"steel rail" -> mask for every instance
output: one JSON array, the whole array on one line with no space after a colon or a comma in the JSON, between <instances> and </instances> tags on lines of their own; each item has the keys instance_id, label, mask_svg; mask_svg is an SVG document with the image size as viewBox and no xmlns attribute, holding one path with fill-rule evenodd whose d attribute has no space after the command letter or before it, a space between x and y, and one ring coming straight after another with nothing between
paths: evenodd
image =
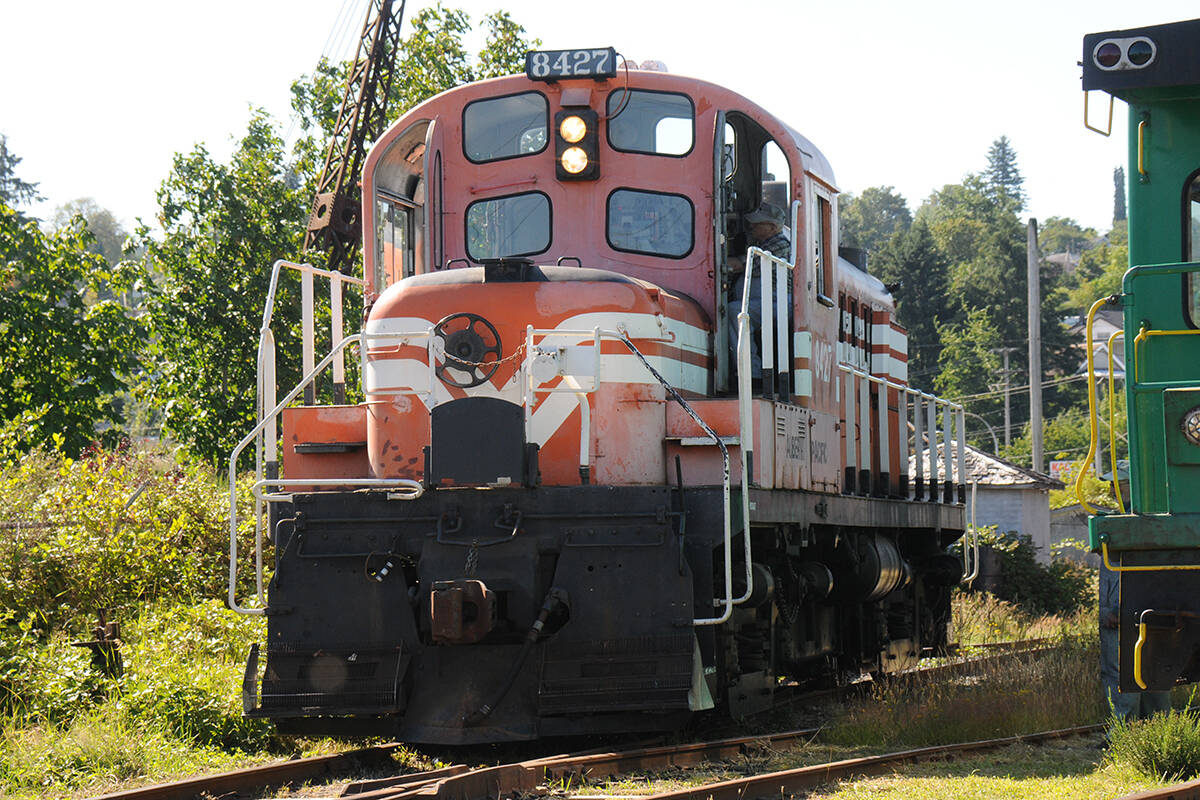
<instances>
[{"instance_id":1,"label":"steel rail","mask_svg":"<svg viewBox=\"0 0 1200 800\"><path fill-rule=\"evenodd\" d=\"M913 749L875 756L855 758L753 776L646 796L643 800L743 800L748 797L775 797L810 789L844 778L890 771L899 765L936 760L960 754L986 751L1020 743L1035 743L1093 733L1103 729L1103 723L1050 731L979 741Z\"/></svg>"},{"instance_id":2,"label":"steel rail","mask_svg":"<svg viewBox=\"0 0 1200 800\"><path fill-rule=\"evenodd\" d=\"M343 795L360 800L479 800L532 793L547 780L560 780L577 777L598 778L615 777L632 771L691 766L713 760L725 760L740 755L761 744L778 743L810 738L818 732L818 728L808 728L774 734L750 736L679 745L662 745L622 751L559 755L532 759L521 762L447 774L453 767L431 772L412 773L394 778L353 783L344 788Z\"/></svg>"},{"instance_id":3,"label":"steel rail","mask_svg":"<svg viewBox=\"0 0 1200 800\"><path fill-rule=\"evenodd\" d=\"M812 738L820 729L804 728L780 733L729 738L678 745L654 745L619 751L595 750L534 758L519 762L476 769L460 764L381 779L353 781L345 786L341 794L360 800L496 800L501 797L532 793L546 781L580 778L597 779L615 777L635 771L694 766L706 762L729 760L759 747ZM342 753L281 762L105 794L91 800L189 800L194 797L260 790L307 780L318 780L389 755L402 745L391 743ZM900 673L893 677L906 678L929 672L960 670L988 661L1042 652L1038 650L1023 650ZM1102 730L1102 724L993 741L999 746L1018 741L1035 741L1038 737L1065 736ZM906 753L932 752L938 748L926 748ZM951 746L970 749L980 743ZM871 760L853 759L855 763Z\"/></svg>"},{"instance_id":4,"label":"steel rail","mask_svg":"<svg viewBox=\"0 0 1200 800\"><path fill-rule=\"evenodd\" d=\"M1200 800L1200 778L1185 782L1137 792L1119 797L1115 800Z\"/></svg>"},{"instance_id":5,"label":"steel rail","mask_svg":"<svg viewBox=\"0 0 1200 800\"><path fill-rule=\"evenodd\" d=\"M366 763L386 758L403 745L397 742L334 754L297 759L161 784L120 791L95 797L90 800L192 800L197 797L247 792L303 781L324 778L337 773L350 771Z\"/></svg>"}]
</instances>

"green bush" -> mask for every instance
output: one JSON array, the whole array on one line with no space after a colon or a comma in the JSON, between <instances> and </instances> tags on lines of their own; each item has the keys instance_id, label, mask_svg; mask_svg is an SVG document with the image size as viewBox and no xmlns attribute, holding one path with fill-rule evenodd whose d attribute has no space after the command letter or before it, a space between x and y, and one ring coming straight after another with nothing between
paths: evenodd
<instances>
[{"instance_id":1,"label":"green bush","mask_svg":"<svg viewBox=\"0 0 1200 800\"><path fill-rule=\"evenodd\" d=\"M1037 560L1037 548L1030 537L1012 532L999 534L993 529L980 530L980 542L998 556L1000 568L1000 583L990 589L1000 599L1011 603L1031 616L1051 615L1068 616L1090 605L1095 597L1095 571L1068 558L1055 558L1047 565Z\"/></svg>"},{"instance_id":2,"label":"green bush","mask_svg":"<svg viewBox=\"0 0 1200 800\"><path fill-rule=\"evenodd\" d=\"M1181 781L1200 775L1200 714L1191 710L1173 710L1164 714L1156 714L1149 719L1127 722L1118 718L1114 721L1109 733L1110 739L1109 757L1115 761L1128 764L1149 777L1167 781Z\"/></svg>"},{"instance_id":3,"label":"green bush","mask_svg":"<svg viewBox=\"0 0 1200 800\"><path fill-rule=\"evenodd\" d=\"M238 616L223 606L228 572L228 493L224 476L197 462L177 464L160 452L93 452L77 460L36 452L0 472L0 719L0 794L55 797L138 778L163 777L208 766L227 768L244 753L278 752L281 744L269 723L241 716L241 680L249 643L264 639L263 618ZM89 650L72 644L90 637L95 615L101 608L122 625L124 675L107 678L93 667ZM254 529L247 483L239 486L239 546L249 562ZM239 592L249 595L253 576L245 569Z\"/></svg>"},{"instance_id":4,"label":"green bush","mask_svg":"<svg viewBox=\"0 0 1200 800\"><path fill-rule=\"evenodd\" d=\"M221 477L199 462L177 465L158 454L127 452L96 452L76 461L38 452L0 473L0 603L17 621L32 616L38 629L50 630L73 624L82 635L100 609L108 609L110 619L123 619L147 603L168 599L187 604L225 595L228 570L228 489ZM240 487L239 551L247 554L252 545L253 523L247 486ZM250 591L251 571L243 569L242 591Z\"/></svg>"},{"instance_id":5,"label":"green bush","mask_svg":"<svg viewBox=\"0 0 1200 800\"><path fill-rule=\"evenodd\" d=\"M91 665L87 649L71 646L68 632L37 633L27 621L0 629L0 690L3 703L0 731L0 797L12 792L57 787L67 791L144 776L175 774L199 757L206 763L225 764L245 753L278 752L281 744L267 721L242 717L240 689L244 660L251 642L263 639L263 619L236 616L215 599L187 607L168 602L151 605L125 622L122 653L127 670L120 678L103 677Z\"/></svg>"},{"instance_id":6,"label":"green bush","mask_svg":"<svg viewBox=\"0 0 1200 800\"><path fill-rule=\"evenodd\" d=\"M119 702L131 718L157 721L171 737L197 745L231 751L253 751L270 746L274 732L267 721L242 717L241 682L245 659L251 643L264 637L262 619L237 616L214 600L191 607L176 606L151 608L141 615L124 657L129 669L121 682Z\"/></svg>"}]
</instances>

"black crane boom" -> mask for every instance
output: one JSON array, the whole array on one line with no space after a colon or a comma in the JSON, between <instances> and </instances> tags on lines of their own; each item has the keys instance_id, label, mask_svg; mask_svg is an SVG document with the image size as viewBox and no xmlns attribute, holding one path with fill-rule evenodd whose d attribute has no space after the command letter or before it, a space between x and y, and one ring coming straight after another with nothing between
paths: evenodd
<instances>
[{"instance_id":1,"label":"black crane boom","mask_svg":"<svg viewBox=\"0 0 1200 800\"><path fill-rule=\"evenodd\" d=\"M328 269L347 271L355 261L361 237L361 198L358 180L366 153L366 145L381 135L387 123L386 110L395 69L400 40L400 29L405 0L371 0L355 57L348 76L338 116L318 183L312 212L308 221L304 250L320 249L328 251Z\"/></svg>"}]
</instances>

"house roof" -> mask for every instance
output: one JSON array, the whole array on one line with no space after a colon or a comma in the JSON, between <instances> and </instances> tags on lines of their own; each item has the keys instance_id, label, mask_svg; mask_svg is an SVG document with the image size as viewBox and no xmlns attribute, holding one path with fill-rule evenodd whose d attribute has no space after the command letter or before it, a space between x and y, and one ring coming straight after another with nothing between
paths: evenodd
<instances>
[{"instance_id":1,"label":"house roof","mask_svg":"<svg viewBox=\"0 0 1200 800\"><path fill-rule=\"evenodd\" d=\"M1065 488L1065 484L1045 474L1015 464L967 444L964 456L967 475L967 483L978 483L981 487L1004 488L1031 488L1060 489ZM915 475L915 458L909 457L909 475ZM928 470L928 448L922 449L923 465ZM944 471L939 463L938 480L945 480Z\"/></svg>"}]
</instances>

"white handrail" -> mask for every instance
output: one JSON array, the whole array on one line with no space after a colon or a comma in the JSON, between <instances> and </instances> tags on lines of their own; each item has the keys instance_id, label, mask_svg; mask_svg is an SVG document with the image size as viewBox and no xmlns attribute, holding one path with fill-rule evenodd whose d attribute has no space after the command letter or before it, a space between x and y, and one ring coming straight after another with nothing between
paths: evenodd
<instances>
[{"instance_id":1,"label":"white handrail","mask_svg":"<svg viewBox=\"0 0 1200 800\"><path fill-rule=\"evenodd\" d=\"M239 606L236 599L236 588L238 569L237 524L237 498L236 494L237 462L241 453L250 443L258 441L259 435L270 421L275 419L296 397L303 393L305 387L348 346L361 340L361 336L356 334L345 338L309 372L305 374L297 385L269 412L263 415L256 426L234 447L229 462L230 512L230 556L228 598L228 606L236 612L247 615L262 615L266 609ZM395 488L411 491L416 482L406 479L388 479ZM258 570L257 580L261 585L261 540L256 536L256 562ZM383 487L377 481L382 479L361 479L352 485L369 485L373 487ZM306 479L303 485L316 486L327 482L317 479ZM256 475L256 486L263 481L262 475ZM401 499L414 499L421 495L418 493ZM337 480L331 484L344 485ZM265 483L291 483L277 481ZM256 527L261 521L256 520Z\"/></svg>"},{"instance_id":2,"label":"white handrail","mask_svg":"<svg viewBox=\"0 0 1200 800\"><path fill-rule=\"evenodd\" d=\"M725 598L714 598L714 604L722 606L724 610L719 616L693 619L693 625L701 626L721 624L730 618L733 606L747 600L752 583L748 583L748 592L741 598L732 597L732 555L731 482L728 450L721 438L650 364L624 331L597 328L589 330L537 329L529 324L526 329L526 352L522 367L525 373L524 395L527 431L527 437L535 394L572 393L578 396L581 410L581 435L580 454L581 468L589 465L590 419L587 395L597 390L601 382L601 342L603 338L615 339L623 343L649 372L719 448L722 452L723 466L722 488L723 492ZM592 339L594 361L591 386L580 386L577 380L565 388L539 388L533 375L533 362L536 356L534 336L541 336L543 343L547 338ZM748 524L746 530L747 580L751 582L749 531Z\"/></svg>"},{"instance_id":3,"label":"white handrail","mask_svg":"<svg viewBox=\"0 0 1200 800\"><path fill-rule=\"evenodd\" d=\"M861 370L845 363L838 363L838 369L850 376L851 385L847 388L848 408L853 409L853 382L855 378L886 388L894 389L918 401L913 404L915 476L918 481L924 477L924 449L929 452L929 471L926 496L935 500L942 496L944 486L938 479L939 449L945 481L950 481L952 485L966 484L965 465L965 416L962 405ZM847 425L847 453L855 452L852 429ZM940 432L936 423L937 408L942 406L943 424ZM952 422L956 423L957 442L950 435ZM928 435L928 446L922 448L921 435ZM864 442L869 446L869 437L861 437ZM908 404L906 399L902 404L907 412ZM902 429L907 436L907 423ZM938 442L939 431L942 435L942 442ZM958 476L955 475L956 460Z\"/></svg>"},{"instance_id":4,"label":"white handrail","mask_svg":"<svg viewBox=\"0 0 1200 800\"><path fill-rule=\"evenodd\" d=\"M964 572L968 564L967 557L968 547L970 546L972 553L974 566L971 572L963 578L962 582L969 586L979 575L981 567L979 533L976 516L976 499L978 485L977 481L971 481L971 503L970 516L971 520L968 535L969 541L963 541L964 557Z\"/></svg>"}]
</instances>

